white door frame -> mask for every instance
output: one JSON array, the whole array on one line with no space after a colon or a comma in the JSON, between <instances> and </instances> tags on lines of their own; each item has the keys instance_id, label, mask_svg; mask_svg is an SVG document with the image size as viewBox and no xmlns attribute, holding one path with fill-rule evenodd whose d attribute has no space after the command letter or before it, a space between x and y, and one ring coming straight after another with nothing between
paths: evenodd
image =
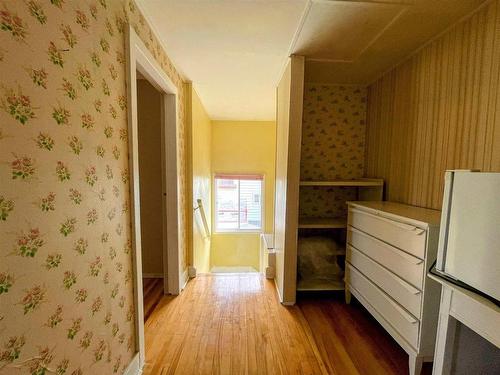
<instances>
[{"instance_id":1,"label":"white door frame","mask_svg":"<svg viewBox=\"0 0 500 375\"><path fill-rule=\"evenodd\" d=\"M177 171L177 141L178 137L177 124L177 88L165 73L131 26L127 29L127 62L128 120L129 158L131 211L132 245L134 280L134 290L136 326L136 355L133 361L142 369L145 359L144 323L142 273L140 211L139 168L138 141L137 90L137 70L162 94L162 179L163 205L162 209L163 223L163 251L164 293L178 295L183 285L179 249L179 218L178 193L179 179Z\"/></svg>"}]
</instances>

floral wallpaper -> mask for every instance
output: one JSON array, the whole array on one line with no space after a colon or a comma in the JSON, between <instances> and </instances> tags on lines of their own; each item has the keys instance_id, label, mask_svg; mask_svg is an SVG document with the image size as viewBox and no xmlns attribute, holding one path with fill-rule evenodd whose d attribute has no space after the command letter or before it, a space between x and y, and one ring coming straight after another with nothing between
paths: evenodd
<instances>
[{"instance_id":1,"label":"floral wallpaper","mask_svg":"<svg viewBox=\"0 0 500 375\"><path fill-rule=\"evenodd\" d=\"M125 31L129 22L179 89L179 136L180 206L185 207L185 191L184 96L182 80L133 2L122 0L5 0L0 3L0 374L69 374L73 375L123 373L135 351L130 218L125 57ZM185 212L181 219L181 230L185 233ZM185 238L180 241L186 259Z\"/></svg>"},{"instance_id":2,"label":"floral wallpaper","mask_svg":"<svg viewBox=\"0 0 500 375\"><path fill-rule=\"evenodd\" d=\"M352 201L357 200L357 192L356 188L338 187L300 187L299 204L299 213L301 217L327 218L336 217L343 217L347 216L347 210L346 201Z\"/></svg>"},{"instance_id":3,"label":"floral wallpaper","mask_svg":"<svg viewBox=\"0 0 500 375\"><path fill-rule=\"evenodd\" d=\"M359 178L363 176L364 168L364 147L367 91L365 87L359 86L326 85L322 84L306 84L304 91L304 100L302 134L301 163L301 180L327 180ZM322 217L341 216L345 215L345 200L356 200L356 190L352 188L332 188L302 187L300 193L300 215L308 217Z\"/></svg>"}]
</instances>

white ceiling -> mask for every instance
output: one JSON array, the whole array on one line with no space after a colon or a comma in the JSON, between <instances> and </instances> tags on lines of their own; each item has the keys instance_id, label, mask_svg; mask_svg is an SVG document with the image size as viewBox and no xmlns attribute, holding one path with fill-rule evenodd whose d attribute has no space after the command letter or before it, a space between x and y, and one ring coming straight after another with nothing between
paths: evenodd
<instances>
[{"instance_id":1,"label":"white ceiling","mask_svg":"<svg viewBox=\"0 0 500 375\"><path fill-rule=\"evenodd\" d=\"M187 80L191 80L211 119L242 120L273 120L275 116L275 88L288 56L295 53L306 56L306 82L368 84L438 34L477 8L484 0L139 0L139 5L162 41L170 57Z\"/></svg>"},{"instance_id":2,"label":"white ceiling","mask_svg":"<svg viewBox=\"0 0 500 375\"><path fill-rule=\"evenodd\" d=\"M171 59L185 78L191 81L211 119L264 120L275 120L275 86L289 52L289 48L307 0L263 0L259 1L239 0L140 0L139 5L158 33L164 44Z\"/></svg>"}]
</instances>

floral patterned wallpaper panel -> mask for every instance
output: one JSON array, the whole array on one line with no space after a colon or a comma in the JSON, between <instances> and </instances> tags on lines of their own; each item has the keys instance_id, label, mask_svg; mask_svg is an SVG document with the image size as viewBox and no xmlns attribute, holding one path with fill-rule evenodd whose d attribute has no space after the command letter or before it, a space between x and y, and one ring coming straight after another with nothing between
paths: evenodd
<instances>
[{"instance_id":1,"label":"floral patterned wallpaper panel","mask_svg":"<svg viewBox=\"0 0 500 375\"><path fill-rule=\"evenodd\" d=\"M114 0L11 0L0 3L0 374L104 374L123 373L135 351L130 219L125 58L125 31L129 21L179 89L179 137L180 205L185 206L184 92L181 79L133 2ZM185 216L181 216L181 229L185 232ZM185 240L181 240L182 252L186 253Z\"/></svg>"},{"instance_id":2,"label":"floral patterned wallpaper panel","mask_svg":"<svg viewBox=\"0 0 500 375\"><path fill-rule=\"evenodd\" d=\"M304 91L304 99L301 158L301 180L322 180L353 179L362 177L364 169L364 147L367 91L365 87L359 86L325 85L321 84L306 84ZM345 200L356 200L356 190L351 188L320 188L302 187L300 193L300 215L310 217L322 217L341 216L345 215Z\"/></svg>"}]
</instances>

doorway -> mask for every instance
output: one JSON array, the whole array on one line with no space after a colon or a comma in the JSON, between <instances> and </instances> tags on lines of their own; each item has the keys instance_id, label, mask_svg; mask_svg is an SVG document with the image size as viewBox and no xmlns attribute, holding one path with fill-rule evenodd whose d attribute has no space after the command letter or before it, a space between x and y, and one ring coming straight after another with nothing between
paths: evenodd
<instances>
[{"instance_id":1,"label":"doorway","mask_svg":"<svg viewBox=\"0 0 500 375\"><path fill-rule=\"evenodd\" d=\"M136 339L136 354L130 368L142 369L145 360L144 319L150 308L144 298L148 288L153 288L160 297L164 294L179 294L184 284L184 276L181 271L179 248L179 216L178 193L179 179L177 169L177 88L165 73L132 28L128 27L127 34L128 112L128 125L131 211L132 245L134 272L134 287ZM151 278L160 280L151 284Z\"/></svg>"},{"instance_id":2,"label":"doorway","mask_svg":"<svg viewBox=\"0 0 500 375\"><path fill-rule=\"evenodd\" d=\"M146 322L166 290L165 280L166 272L164 253L165 244L163 236L164 218L162 180L162 151L161 142L162 112L161 108L162 94L138 71L136 71L138 135L139 183L140 201L141 252L142 264L144 322Z\"/></svg>"}]
</instances>

